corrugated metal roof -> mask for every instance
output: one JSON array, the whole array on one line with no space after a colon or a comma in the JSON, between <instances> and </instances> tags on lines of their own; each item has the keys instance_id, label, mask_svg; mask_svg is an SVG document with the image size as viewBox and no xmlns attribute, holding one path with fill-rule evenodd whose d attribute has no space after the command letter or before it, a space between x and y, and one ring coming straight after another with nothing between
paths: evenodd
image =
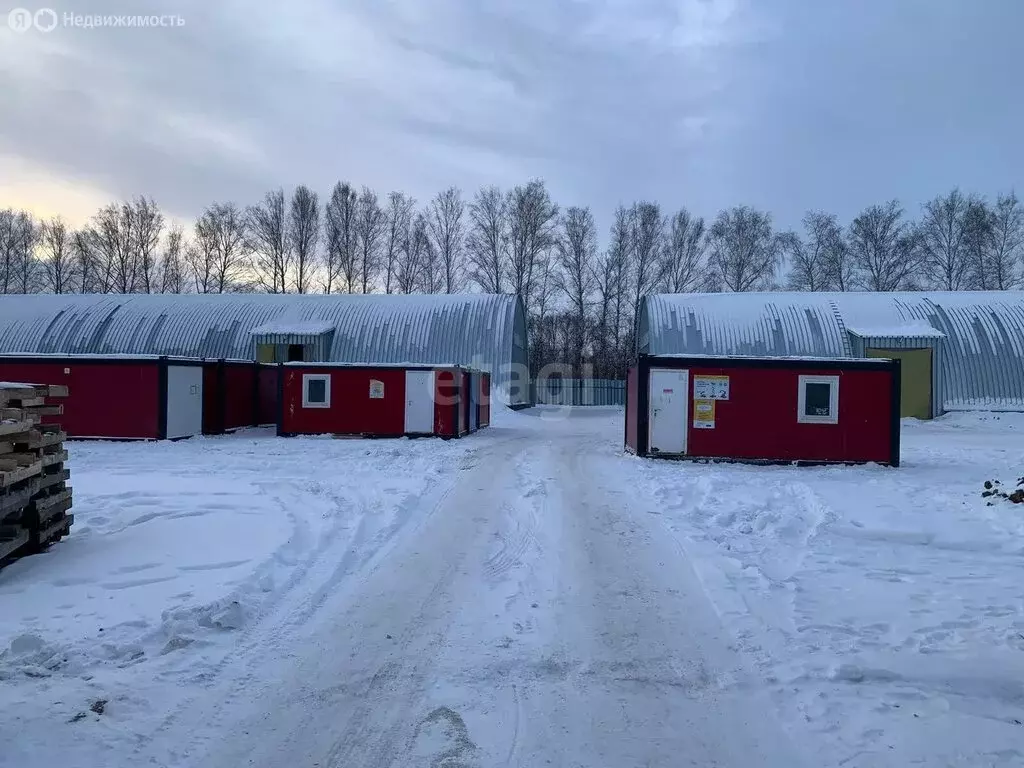
<instances>
[{"instance_id":1,"label":"corrugated metal roof","mask_svg":"<svg viewBox=\"0 0 1024 768\"><path fill-rule=\"evenodd\" d=\"M221 295L6 295L0 298L0 352L122 354L151 354L196 357L253 359L252 331L268 327L333 327L334 333L329 357L336 362L373 362L458 363L492 371L496 385L508 391L512 365L526 365L526 360L513 360L513 335L526 326L521 303L515 296L483 294L428 295Z\"/></svg>"},{"instance_id":2,"label":"corrugated metal roof","mask_svg":"<svg viewBox=\"0 0 1024 768\"><path fill-rule=\"evenodd\" d=\"M906 325L919 328L924 323L945 335L941 376L946 407L1013 406L1024 410L1024 291L997 292L807 293L663 294L646 297L641 310L640 335L642 350L654 354L710 354L850 356L851 352L847 328L891 328Z\"/></svg>"}]
</instances>

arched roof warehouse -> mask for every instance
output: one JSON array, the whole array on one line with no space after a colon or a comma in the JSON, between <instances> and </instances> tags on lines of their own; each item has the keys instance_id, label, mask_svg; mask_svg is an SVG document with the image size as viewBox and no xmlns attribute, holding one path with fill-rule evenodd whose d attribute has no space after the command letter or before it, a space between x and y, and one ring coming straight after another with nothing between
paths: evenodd
<instances>
[{"instance_id":1,"label":"arched roof warehouse","mask_svg":"<svg viewBox=\"0 0 1024 768\"><path fill-rule=\"evenodd\" d=\"M516 296L483 294L423 295L274 295L228 294L220 295L9 295L0 297L0 353L119 354L148 354L214 358L254 359L258 343L313 342L318 361L365 363L470 364L492 372L494 386L516 403L528 400L528 383L518 383L527 369L527 322L522 304Z\"/></svg>"},{"instance_id":2,"label":"arched roof warehouse","mask_svg":"<svg viewBox=\"0 0 1024 768\"><path fill-rule=\"evenodd\" d=\"M867 349L933 348L934 411L979 408L1024 410L1024 291L979 292L668 294L647 296L641 307L638 332L639 353L799 356L863 356Z\"/></svg>"}]
</instances>

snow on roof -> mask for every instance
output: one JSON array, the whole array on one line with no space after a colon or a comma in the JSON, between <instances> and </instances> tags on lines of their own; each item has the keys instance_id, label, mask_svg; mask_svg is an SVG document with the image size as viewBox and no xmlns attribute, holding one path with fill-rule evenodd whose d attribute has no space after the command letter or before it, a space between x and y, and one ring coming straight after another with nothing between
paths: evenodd
<instances>
[{"instance_id":1,"label":"snow on roof","mask_svg":"<svg viewBox=\"0 0 1024 768\"><path fill-rule=\"evenodd\" d=\"M867 327L859 326L853 327L847 326L847 330L863 338L945 338L946 334L921 319L901 324L896 324L889 326L873 326Z\"/></svg>"},{"instance_id":2,"label":"snow on roof","mask_svg":"<svg viewBox=\"0 0 1024 768\"><path fill-rule=\"evenodd\" d=\"M319 335L333 331L335 327L333 323L313 321L276 321L260 325L250 331L251 335Z\"/></svg>"},{"instance_id":3,"label":"snow on roof","mask_svg":"<svg viewBox=\"0 0 1024 768\"><path fill-rule=\"evenodd\" d=\"M311 368L410 368L452 368L456 367L469 368L471 367L454 363L399 362L380 363L376 362L327 362L305 361L290 361L282 364L285 366Z\"/></svg>"},{"instance_id":4,"label":"snow on roof","mask_svg":"<svg viewBox=\"0 0 1024 768\"><path fill-rule=\"evenodd\" d=\"M754 359L763 359L805 362L826 362L830 363L841 362L849 362L850 357L795 355L727 355L677 353L679 354L657 354L656 358L707 360L735 360L748 361ZM883 358L857 358L858 362L885 363L890 362Z\"/></svg>"}]
</instances>

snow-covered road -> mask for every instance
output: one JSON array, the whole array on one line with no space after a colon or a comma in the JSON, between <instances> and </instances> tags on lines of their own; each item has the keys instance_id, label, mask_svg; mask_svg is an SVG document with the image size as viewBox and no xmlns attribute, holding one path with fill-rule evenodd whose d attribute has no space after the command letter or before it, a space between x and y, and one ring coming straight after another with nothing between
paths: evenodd
<instances>
[{"instance_id":1,"label":"snow-covered road","mask_svg":"<svg viewBox=\"0 0 1024 768\"><path fill-rule=\"evenodd\" d=\"M493 427L459 441L279 439L266 432L145 445L77 443L70 447L77 524L71 536L49 552L0 569L0 768L143 766L155 768L400 768L765 766L823 768L1017 768L1024 763L1024 606L1020 586L1024 509L979 494L986 479L1013 484L1024 466L1024 414L950 414L930 423L904 422L902 467L763 467L640 460L622 453L622 410L537 408L520 413L498 412Z\"/></svg>"},{"instance_id":2,"label":"snow-covered road","mask_svg":"<svg viewBox=\"0 0 1024 768\"><path fill-rule=\"evenodd\" d=\"M608 418L551 419L493 431L448 488L438 489L418 518L354 573L330 552L321 559L332 564L295 589L214 682L215 688L183 702L138 756L162 764L189 766L609 766L794 766L799 764L765 697L750 680L678 545L658 524L644 500L608 478Z\"/></svg>"}]
</instances>

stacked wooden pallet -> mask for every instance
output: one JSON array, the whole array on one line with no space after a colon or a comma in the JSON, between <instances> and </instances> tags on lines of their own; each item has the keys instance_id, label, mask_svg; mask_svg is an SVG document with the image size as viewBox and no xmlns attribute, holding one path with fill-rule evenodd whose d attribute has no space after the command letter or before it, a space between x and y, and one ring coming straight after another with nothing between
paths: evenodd
<instances>
[{"instance_id":1,"label":"stacked wooden pallet","mask_svg":"<svg viewBox=\"0 0 1024 768\"><path fill-rule=\"evenodd\" d=\"M70 474L66 464L68 454L63 445L66 436L57 423L42 424L43 418L63 415L63 405L47 403L47 399L67 397L67 387L0 382L0 563L12 558L41 551L68 533L73 522L71 489L68 483Z\"/></svg>"}]
</instances>

